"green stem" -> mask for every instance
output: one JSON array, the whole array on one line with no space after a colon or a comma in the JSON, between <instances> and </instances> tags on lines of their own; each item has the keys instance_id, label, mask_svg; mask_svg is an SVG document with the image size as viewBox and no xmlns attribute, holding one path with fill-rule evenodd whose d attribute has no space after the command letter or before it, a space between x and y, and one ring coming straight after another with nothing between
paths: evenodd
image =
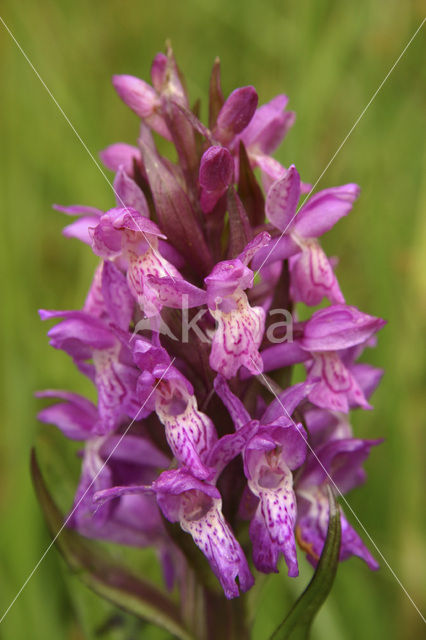
<instances>
[{"instance_id":1,"label":"green stem","mask_svg":"<svg viewBox=\"0 0 426 640\"><path fill-rule=\"evenodd\" d=\"M207 631L206 636L206 640L215 640L219 639L228 640L250 640L250 634L246 623L247 619L246 610L246 598L241 596L232 600L227 600L224 596L205 590L205 616Z\"/></svg>"}]
</instances>

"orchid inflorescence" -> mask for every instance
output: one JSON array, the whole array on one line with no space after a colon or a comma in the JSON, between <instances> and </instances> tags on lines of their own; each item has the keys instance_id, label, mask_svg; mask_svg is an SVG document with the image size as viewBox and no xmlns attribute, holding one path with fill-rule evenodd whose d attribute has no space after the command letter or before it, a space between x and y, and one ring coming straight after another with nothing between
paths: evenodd
<instances>
[{"instance_id":1,"label":"orchid inflorescence","mask_svg":"<svg viewBox=\"0 0 426 640\"><path fill-rule=\"evenodd\" d=\"M350 211L360 189L354 184L325 189L299 203L311 186L301 181L295 165L285 168L271 156L295 121L294 113L286 110L287 96L279 95L259 108L257 93L251 86L236 89L225 100L221 91L219 61L214 65L210 83L208 128L199 119L199 108L190 108L184 82L171 51L156 56L151 68L152 86L133 76L114 76L113 83L119 97L141 118L138 146L115 143L100 153L104 166L113 171L116 206L105 212L90 206L55 206L60 211L77 217L63 232L86 243L100 259L82 311L41 311L42 319L63 319L47 332L52 346L69 354L80 371L93 382L97 390L97 405L72 392L46 390L38 395L61 401L40 411L41 421L54 424L70 439L84 441L81 478L68 524L85 536L139 547L152 546L158 551L168 588L180 581L193 554L183 542L178 523L206 557L227 598L235 598L255 583L249 562L261 573L277 572L282 553L290 576L298 576L296 541L315 567L321 554L327 533L329 506L327 484L344 494L365 480L362 464L378 441L354 438L347 413L357 407L371 409L368 399L380 381L382 370L356 362L366 346L374 346L375 335L385 322L346 304L334 272L334 261L326 256L317 239ZM340 560L359 555L374 570L378 565L342 512ZM317 307L325 298L332 304L315 311L307 321L298 320L294 303ZM274 322L277 308L287 313L292 321L290 340L285 324ZM306 372L305 381L289 386L294 364ZM162 138L161 149L174 148L174 160L160 154L154 140Z\"/></svg>"}]
</instances>

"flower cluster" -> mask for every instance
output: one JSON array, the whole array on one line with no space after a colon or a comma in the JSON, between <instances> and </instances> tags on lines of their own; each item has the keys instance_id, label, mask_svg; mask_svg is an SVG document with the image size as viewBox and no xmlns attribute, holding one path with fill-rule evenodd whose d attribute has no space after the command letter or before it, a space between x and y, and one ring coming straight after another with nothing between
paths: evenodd
<instances>
[{"instance_id":1,"label":"flower cluster","mask_svg":"<svg viewBox=\"0 0 426 640\"><path fill-rule=\"evenodd\" d=\"M346 304L334 271L334 261L326 256L317 239L350 211L360 189L354 183L327 189L303 200L311 185L302 182L294 164L287 169L271 156L296 118L286 109L287 97L281 94L260 107L254 87L239 88L223 98L218 61L214 66L210 83L208 128L200 121L197 107L191 110L182 78L171 51L154 57L151 85L133 76L114 76L113 83L118 95L141 119L137 147L117 142L100 153L104 165L114 172L115 206L105 212L89 206L55 206L59 210L76 218L63 232L87 244L100 259L82 311L41 311L42 319L61 319L48 333L51 345L69 354L79 370L93 382L97 391L96 405L75 393L48 390L38 395L61 400L41 411L40 420L56 425L68 438L84 442L81 477L69 523L84 536L137 546L153 545L159 553L168 587L181 578L189 555L178 526L191 537L206 558L229 599L250 588L254 581L250 564L263 573L277 572L281 553L291 576L298 576L296 541L314 567L320 557L328 526L327 483L345 493L365 480L362 464L377 441L355 438L347 415L352 408L370 409L369 398L380 380L383 371L357 361L364 349L374 345L375 335L385 322ZM342 513L341 560L356 554L374 569L377 563ZM304 321L298 320L294 303L317 306L326 298L329 302ZM283 323L272 323L277 309L285 310L292 320L292 340L285 339ZM289 386L295 364L306 371L306 381Z\"/></svg>"}]
</instances>

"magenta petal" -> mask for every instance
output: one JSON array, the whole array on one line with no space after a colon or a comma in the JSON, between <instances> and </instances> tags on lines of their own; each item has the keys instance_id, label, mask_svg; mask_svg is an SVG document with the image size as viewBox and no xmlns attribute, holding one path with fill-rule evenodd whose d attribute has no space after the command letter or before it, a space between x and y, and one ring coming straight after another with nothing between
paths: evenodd
<instances>
[{"instance_id":1,"label":"magenta petal","mask_svg":"<svg viewBox=\"0 0 426 640\"><path fill-rule=\"evenodd\" d=\"M207 292L182 279L177 280L167 277L161 277L150 275L147 278L147 280L157 293L159 301L165 306L181 309L187 309L205 304L207 300Z\"/></svg>"},{"instance_id":2,"label":"magenta petal","mask_svg":"<svg viewBox=\"0 0 426 640\"><path fill-rule=\"evenodd\" d=\"M309 394L309 399L312 403L321 408L348 413L350 404L354 404L365 409L371 409L364 395L362 390L355 379L344 365L336 352L324 352L319 354L314 354L314 359L313 364L309 369L308 381L309 380L315 383ZM319 382L315 382L319 378Z\"/></svg>"},{"instance_id":3,"label":"magenta petal","mask_svg":"<svg viewBox=\"0 0 426 640\"><path fill-rule=\"evenodd\" d=\"M126 276L111 262L105 261L102 272L102 293L106 308L111 319L119 328L127 331L133 315L134 305L134 300L127 284Z\"/></svg>"},{"instance_id":4,"label":"magenta petal","mask_svg":"<svg viewBox=\"0 0 426 640\"><path fill-rule=\"evenodd\" d=\"M45 391L36 393L37 397L58 398L66 401L53 405L42 410L38 415L38 419L44 422L55 425L63 432L65 436L73 440L85 440L93 436L93 428L97 421L98 415L95 405L85 398L77 394L58 390L47 390Z\"/></svg>"},{"instance_id":5,"label":"magenta petal","mask_svg":"<svg viewBox=\"0 0 426 640\"><path fill-rule=\"evenodd\" d=\"M383 327L387 323L383 320L369 315L359 311L356 307L339 304L316 311L305 325L303 338L298 342L302 348L309 351L326 351L344 349L364 342Z\"/></svg>"},{"instance_id":6,"label":"magenta petal","mask_svg":"<svg viewBox=\"0 0 426 640\"><path fill-rule=\"evenodd\" d=\"M260 250L268 245L271 239L269 234L265 231L256 235L246 246L238 258L244 265L248 265Z\"/></svg>"},{"instance_id":7,"label":"magenta petal","mask_svg":"<svg viewBox=\"0 0 426 640\"><path fill-rule=\"evenodd\" d=\"M345 300L341 291L336 277L334 273L330 262L325 254L317 242L313 241L308 245L303 247L302 252L294 256L290 260L291 284L291 290L292 298L297 302L303 302L307 305L312 306L318 305L325 296L334 304L343 304Z\"/></svg>"},{"instance_id":8,"label":"magenta petal","mask_svg":"<svg viewBox=\"0 0 426 640\"><path fill-rule=\"evenodd\" d=\"M116 175L114 182L114 190L116 197L118 207L129 207L134 209L144 217L149 218L149 208L145 196L140 188L133 179L128 176L123 167L120 167Z\"/></svg>"},{"instance_id":9,"label":"magenta petal","mask_svg":"<svg viewBox=\"0 0 426 640\"><path fill-rule=\"evenodd\" d=\"M351 373L361 388L365 396L369 398L373 393L379 384L384 374L384 370L364 363L361 363L350 366Z\"/></svg>"},{"instance_id":10,"label":"magenta petal","mask_svg":"<svg viewBox=\"0 0 426 640\"><path fill-rule=\"evenodd\" d=\"M165 516L172 521L180 521L181 528L192 536L195 543L205 555L213 571L222 585L227 599L239 596L239 590L246 591L253 585L254 581L243 552L231 529L225 520L221 510L221 500L220 495L216 488L193 478L190 474L180 471L169 471L163 473L153 486L157 494L157 500ZM235 583L238 576L239 586Z\"/></svg>"},{"instance_id":11,"label":"magenta petal","mask_svg":"<svg viewBox=\"0 0 426 640\"><path fill-rule=\"evenodd\" d=\"M291 165L282 177L272 184L268 191L265 203L265 212L266 216L275 227L284 232L289 229L293 222L300 195L300 177L294 165Z\"/></svg>"},{"instance_id":12,"label":"magenta petal","mask_svg":"<svg viewBox=\"0 0 426 640\"><path fill-rule=\"evenodd\" d=\"M252 267L255 270L259 270L263 266L267 266L275 261L286 259L299 252L300 248L291 236L285 234L280 236L271 238L270 242L264 247L259 250L253 260Z\"/></svg>"},{"instance_id":13,"label":"magenta petal","mask_svg":"<svg viewBox=\"0 0 426 640\"><path fill-rule=\"evenodd\" d=\"M302 207L295 220L294 229L299 235L305 238L317 238L332 228L337 221L351 211L353 203L358 196L360 190L358 185L350 183L345 185L324 190L316 194Z\"/></svg>"},{"instance_id":14,"label":"magenta petal","mask_svg":"<svg viewBox=\"0 0 426 640\"><path fill-rule=\"evenodd\" d=\"M222 107L218 115L215 129L213 134L222 144L226 145L230 143L236 135L245 129L251 120L255 112L258 101L258 97L255 89L251 86L235 89L229 96Z\"/></svg>"},{"instance_id":15,"label":"magenta petal","mask_svg":"<svg viewBox=\"0 0 426 640\"><path fill-rule=\"evenodd\" d=\"M228 411L234 423L236 430L240 429L249 422L251 421L251 417L240 399L232 393L227 382L224 377L218 374L214 381L214 387L216 392L221 399Z\"/></svg>"},{"instance_id":16,"label":"magenta petal","mask_svg":"<svg viewBox=\"0 0 426 640\"><path fill-rule=\"evenodd\" d=\"M132 175L133 173L133 164L135 160L140 161L141 157L140 151L137 147L123 143L115 143L102 150L99 154L101 160L106 167L112 171L117 172L122 167L127 174Z\"/></svg>"},{"instance_id":17,"label":"magenta petal","mask_svg":"<svg viewBox=\"0 0 426 640\"><path fill-rule=\"evenodd\" d=\"M211 146L203 155L201 161L199 173L199 181L201 186L208 191L220 191L224 192L231 183L233 175L233 160L231 155L226 148L219 146Z\"/></svg>"},{"instance_id":18,"label":"magenta petal","mask_svg":"<svg viewBox=\"0 0 426 640\"><path fill-rule=\"evenodd\" d=\"M54 204L53 207L55 210L59 211L68 215L76 216L89 217L94 219L99 218L103 215L103 211L97 208L89 206L81 205L75 205L65 206Z\"/></svg>"},{"instance_id":19,"label":"magenta petal","mask_svg":"<svg viewBox=\"0 0 426 640\"><path fill-rule=\"evenodd\" d=\"M263 362L263 370L266 372L288 366L305 361L311 357L303 350L302 350L296 342L284 342L266 348L262 350L261 354Z\"/></svg>"},{"instance_id":20,"label":"magenta petal","mask_svg":"<svg viewBox=\"0 0 426 640\"><path fill-rule=\"evenodd\" d=\"M259 107L248 126L240 136L248 150L252 148L265 154L271 154L279 145L282 141L290 127L294 124L295 118L294 112L286 112L285 108L288 102L288 97L283 94L276 96L269 102Z\"/></svg>"},{"instance_id":21,"label":"magenta petal","mask_svg":"<svg viewBox=\"0 0 426 640\"><path fill-rule=\"evenodd\" d=\"M82 217L70 224L65 227L62 232L65 237L72 237L77 239L86 244L91 245L92 241L91 230L99 223L99 218L86 216Z\"/></svg>"},{"instance_id":22,"label":"magenta petal","mask_svg":"<svg viewBox=\"0 0 426 640\"><path fill-rule=\"evenodd\" d=\"M264 413L261 419L262 424L267 424L272 423L278 418L283 416L288 418L290 420L289 416L291 416L300 403L306 398L313 386L305 383L299 383L288 388L278 395L276 399L271 402Z\"/></svg>"},{"instance_id":23,"label":"magenta petal","mask_svg":"<svg viewBox=\"0 0 426 640\"><path fill-rule=\"evenodd\" d=\"M295 498L292 491L272 491L262 490L260 494L260 502L256 513L251 522L249 532L253 547L253 559L256 569L264 573L278 572L277 564L281 553L283 554L288 568L288 577L295 577L299 575L295 541L294 536L295 512Z\"/></svg>"},{"instance_id":24,"label":"magenta petal","mask_svg":"<svg viewBox=\"0 0 426 640\"><path fill-rule=\"evenodd\" d=\"M259 425L258 421L252 420L243 425L237 432L223 436L215 444L208 455L207 462L209 466L215 469L215 478L219 477L224 468L228 465L231 460L241 453L249 440L255 434L258 429Z\"/></svg>"},{"instance_id":25,"label":"magenta petal","mask_svg":"<svg viewBox=\"0 0 426 640\"><path fill-rule=\"evenodd\" d=\"M155 108L159 106L160 102L155 91L152 87L142 80L133 76L127 75L117 75L113 77L113 85L121 99L141 118L146 118L152 115Z\"/></svg>"}]
</instances>

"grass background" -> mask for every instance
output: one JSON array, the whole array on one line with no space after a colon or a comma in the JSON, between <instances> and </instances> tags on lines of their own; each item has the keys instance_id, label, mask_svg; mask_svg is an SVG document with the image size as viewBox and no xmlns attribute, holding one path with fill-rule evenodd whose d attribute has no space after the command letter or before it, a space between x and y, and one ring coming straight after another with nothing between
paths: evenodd
<instances>
[{"instance_id":1,"label":"grass background","mask_svg":"<svg viewBox=\"0 0 426 640\"><path fill-rule=\"evenodd\" d=\"M114 141L134 142L137 134L137 118L116 98L109 80L113 73L130 73L147 79L152 56L171 38L180 65L186 75L191 97L206 96L210 67L216 55L221 57L224 92L246 84L255 84L262 103L281 91L287 93L298 120L276 156L285 164L295 162L305 180L315 181L424 17L422 2L390 0L327 1L192 0L144 2L128 1L3 0L0 13L93 154ZM422 608L424 553L424 440L426 372L426 275L425 32L423 28L321 181L322 188L352 181L361 184L362 195L352 214L329 234L324 243L328 253L340 255L338 275L348 302L389 321L370 360L386 369L386 375L374 398L375 411L354 414L355 432L362 437L385 437L385 444L374 451L368 464L369 484L349 495L350 504L417 605ZM113 205L112 191L11 39L0 24L0 108L1 296L0 609L4 611L50 541L31 487L28 468L29 450L37 437L48 437L35 420L38 404L32 394L37 388L52 387L86 391L86 383L73 370L67 357L49 348L37 308L79 308L84 297L95 261L86 248L61 236L64 218L51 210L51 203L83 203L107 208ZM421 638L422 622L383 560L378 574L354 558L340 566L334 591L315 624L313 639L321 640ZM112 628L100 637L93 632L110 616L112 610L69 576L56 551L52 549L0 627L0 637L8 640L39 639L123 638L122 631ZM282 574L267 579L256 604L255 638L264 640L308 579L310 571L302 561L302 577L291 582ZM147 628L138 636L149 639L167 637Z\"/></svg>"}]
</instances>

